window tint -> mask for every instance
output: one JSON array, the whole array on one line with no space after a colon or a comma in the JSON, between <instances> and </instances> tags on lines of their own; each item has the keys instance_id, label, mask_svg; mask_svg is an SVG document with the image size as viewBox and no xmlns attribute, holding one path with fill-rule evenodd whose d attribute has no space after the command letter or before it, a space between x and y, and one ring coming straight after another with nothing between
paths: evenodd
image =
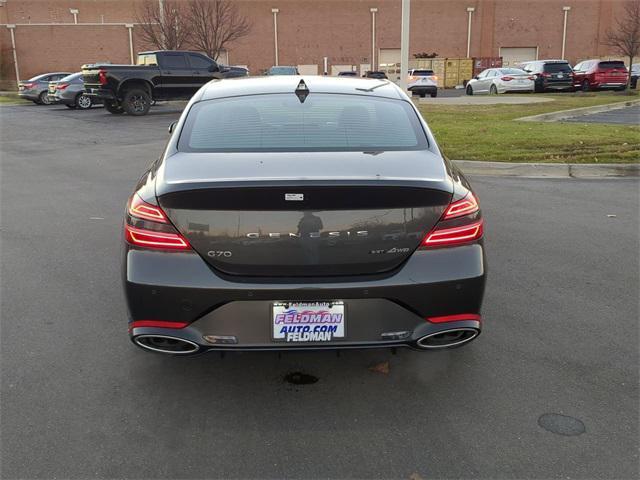
<instances>
[{"instance_id":1,"label":"window tint","mask_svg":"<svg viewBox=\"0 0 640 480\"><path fill-rule=\"evenodd\" d=\"M415 69L417 70L413 70L413 75L416 76L430 76L434 75L434 74L433 70L419 70Z\"/></svg>"},{"instance_id":2,"label":"window tint","mask_svg":"<svg viewBox=\"0 0 640 480\"><path fill-rule=\"evenodd\" d=\"M527 73L523 70L514 68L507 68L505 69L501 69L499 70L500 74L505 75L524 75Z\"/></svg>"},{"instance_id":3,"label":"window tint","mask_svg":"<svg viewBox=\"0 0 640 480\"><path fill-rule=\"evenodd\" d=\"M166 54L161 57L162 66L168 69L172 68L177 69L188 69L188 68L184 54Z\"/></svg>"},{"instance_id":4,"label":"window tint","mask_svg":"<svg viewBox=\"0 0 640 480\"><path fill-rule=\"evenodd\" d=\"M142 55L138 55L137 62L138 65L155 66L157 66L157 58L155 54L146 54Z\"/></svg>"},{"instance_id":5,"label":"window tint","mask_svg":"<svg viewBox=\"0 0 640 480\"><path fill-rule=\"evenodd\" d=\"M189 54L189 60L192 67L196 69L207 69L212 65L211 61L210 61L203 57L199 55L193 54Z\"/></svg>"},{"instance_id":6,"label":"window tint","mask_svg":"<svg viewBox=\"0 0 640 480\"><path fill-rule=\"evenodd\" d=\"M622 69L626 68L624 62L620 61L601 61L603 62L599 62L599 68L602 69Z\"/></svg>"},{"instance_id":7,"label":"window tint","mask_svg":"<svg viewBox=\"0 0 640 480\"><path fill-rule=\"evenodd\" d=\"M553 73L564 72L572 72L571 68L568 63L546 63L544 69L545 72Z\"/></svg>"},{"instance_id":8,"label":"window tint","mask_svg":"<svg viewBox=\"0 0 640 480\"><path fill-rule=\"evenodd\" d=\"M83 73L80 72L65 76L60 79L60 81L69 82L75 82L77 81L81 82L82 80L82 74Z\"/></svg>"},{"instance_id":9,"label":"window tint","mask_svg":"<svg viewBox=\"0 0 640 480\"><path fill-rule=\"evenodd\" d=\"M293 93L227 98L200 102L193 105L187 117L179 142L179 151L201 152L317 151L417 150L427 148L427 141L418 118L408 102L358 95L310 94L302 104Z\"/></svg>"}]
</instances>

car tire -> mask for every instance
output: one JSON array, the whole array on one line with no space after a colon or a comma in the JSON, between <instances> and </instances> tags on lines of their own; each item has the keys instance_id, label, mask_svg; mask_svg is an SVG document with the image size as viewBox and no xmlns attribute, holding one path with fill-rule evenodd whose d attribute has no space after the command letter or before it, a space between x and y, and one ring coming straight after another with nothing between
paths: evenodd
<instances>
[{"instance_id":1,"label":"car tire","mask_svg":"<svg viewBox=\"0 0 640 480\"><path fill-rule=\"evenodd\" d=\"M436 98L437 96L437 92L437 91L430 94L431 98Z\"/></svg>"},{"instance_id":2,"label":"car tire","mask_svg":"<svg viewBox=\"0 0 640 480\"><path fill-rule=\"evenodd\" d=\"M39 104L46 105L51 105L51 101L48 98L48 92L46 91L39 93L38 100Z\"/></svg>"},{"instance_id":3,"label":"car tire","mask_svg":"<svg viewBox=\"0 0 640 480\"><path fill-rule=\"evenodd\" d=\"M491 85L489 93L491 94L489 95L498 95L498 91L496 86L495 85Z\"/></svg>"},{"instance_id":4,"label":"car tire","mask_svg":"<svg viewBox=\"0 0 640 480\"><path fill-rule=\"evenodd\" d=\"M37 100L32 100L34 104L39 105L40 105L40 104L39 100L35 99Z\"/></svg>"},{"instance_id":5,"label":"car tire","mask_svg":"<svg viewBox=\"0 0 640 480\"><path fill-rule=\"evenodd\" d=\"M109 113L116 114L120 114L124 113L124 109L116 102L110 102L106 101L108 102L104 102L104 107Z\"/></svg>"},{"instance_id":6,"label":"car tire","mask_svg":"<svg viewBox=\"0 0 640 480\"><path fill-rule=\"evenodd\" d=\"M544 93L544 85L539 82L535 82L534 85L534 92L537 93Z\"/></svg>"},{"instance_id":7,"label":"car tire","mask_svg":"<svg viewBox=\"0 0 640 480\"><path fill-rule=\"evenodd\" d=\"M591 88L590 84L588 80L584 80L582 84L582 91L587 92L588 92L592 89Z\"/></svg>"},{"instance_id":8,"label":"car tire","mask_svg":"<svg viewBox=\"0 0 640 480\"><path fill-rule=\"evenodd\" d=\"M82 93L81 93L77 95L75 100L75 104L79 109L84 110L89 109L93 106L93 101L91 97Z\"/></svg>"},{"instance_id":9,"label":"car tire","mask_svg":"<svg viewBox=\"0 0 640 480\"><path fill-rule=\"evenodd\" d=\"M473 89L471 85L467 85L466 90L466 95L472 96L474 93L473 94Z\"/></svg>"},{"instance_id":10,"label":"car tire","mask_svg":"<svg viewBox=\"0 0 640 480\"><path fill-rule=\"evenodd\" d=\"M65 104L66 107L70 109L76 109L76 105L74 104Z\"/></svg>"},{"instance_id":11,"label":"car tire","mask_svg":"<svg viewBox=\"0 0 640 480\"><path fill-rule=\"evenodd\" d=\"M151 105L151 99L146 90L135 88L125 92L123 98L122 106L128 115L139 116L147 115Z\"/></svg>"}]
</instances>

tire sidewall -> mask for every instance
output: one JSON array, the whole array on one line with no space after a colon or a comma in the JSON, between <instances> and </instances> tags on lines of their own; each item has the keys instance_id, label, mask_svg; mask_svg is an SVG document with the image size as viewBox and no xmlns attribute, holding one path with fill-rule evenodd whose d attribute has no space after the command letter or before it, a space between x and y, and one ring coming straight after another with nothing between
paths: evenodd
<instances>
[{"instance_id":1,"label":"tire sidewall","mask_svg":"<svg viewBox=\"0 0 640 480\"><path fill-rule=\"evenodd\" d=\"M52 105L47 96L49 92L45 91L43 92L41 92L38 98L39 99L39 103L43 105Z\"/></svg>"},{"instance_id":2,"label":"tire sidewall","mask_svg":"<svg viewBox=\"0 0 640 480\"><path fill-rule=\"evenodd\" d=\"M122 106L127 114L135 116L142 116L147 114L151 105L151 99L149 95L145 90L138 88L133 88L133 89L126 91L123 97Z\"/></svg>"},{"instance_id":3,"label":"tire sidewall","mask_svg":"<svg viewBox=\"0 0 640 480\"><path fill-rule=\"evenodd\" d=\"M471 85L467 85L466 90L466 94L470 96L474 95L473 94L473 89Z\"/></svg>"},{"instance_id":4,"label":"tire sidewall","mask_svg":"<svg viewBox=\"0 0 640 480\"><path fill-rule=\"evenodd\" d=\"M83 93L81 93L77 95L75 100L75 104L78 109L84 110L89 109L93 106L93 102L91 98ZM81 103L81 98L87 99L85 100L88 101L88 105L84 106Z\"/></svg>"}]
</instances>

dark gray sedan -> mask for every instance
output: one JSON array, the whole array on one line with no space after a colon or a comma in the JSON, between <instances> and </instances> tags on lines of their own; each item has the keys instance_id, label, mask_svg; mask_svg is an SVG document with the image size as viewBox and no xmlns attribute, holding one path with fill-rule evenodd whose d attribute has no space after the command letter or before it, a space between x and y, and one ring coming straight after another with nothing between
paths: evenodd
<instances>
[{"instance_id":1,"label":"dark gray sedan","mask_svg":"<svg viewBox=\"0 0 640 480\"><path fill-rule=\"evenodd\" d=\"M37 104L49 105L51 102L48 96L48 85L50 81L57 81L64 77L70 75L70 72L57 72L53 73L47 73L36 76L26 81L18 81L18 93L19 97L32 101Z\"/></svg>"},{"instance_id":2,"label":"dark gray sedan","mask_svg":"<svg viewBox=\"0 0 640 480\"><path fill-rule=\"evenodd\" d=\"M431 131L407 95L390 81L328 77L275 76L209 82L195 94L172 131L164 152L142 176L129 199L124 220L124 284L130 317L128 326L132 341L146 350L175 355L188 355L213 350L271 350L406 347L428 350L461 346L477 337L481 329L480 309L483 297L486 268L483 241L483 220L477 198L462 173L442 155Z\"/></svg>"},{"instance_id":3,"label":"dark gray sedan","mask_svg":"<svg viewBox=\"0 0 640 480\"><path fill-rule=\"evenodd\" d=\"M60 103L72 109L89 109L95 104L101 103L97 97L92 97L85 94L85 89L81 71L64 77L58 81L53 81L49 82L48 93L48 97L51 103Z\"/></svg>"}]
</instances>

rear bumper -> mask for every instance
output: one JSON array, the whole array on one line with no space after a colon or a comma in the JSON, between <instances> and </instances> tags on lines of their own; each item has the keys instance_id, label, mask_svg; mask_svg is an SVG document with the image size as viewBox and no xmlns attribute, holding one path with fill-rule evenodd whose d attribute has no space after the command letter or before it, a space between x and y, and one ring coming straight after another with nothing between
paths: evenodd
<instances>
[{"instance_id":1,"label":"rear bumper","mask_svg":"<svg viewBox=\"0 0 640 480\"><path fill-rule=\"evenodd\" d=\"M567 80L565 81L551 81L553 82L546 81L544 84L544 88L550 90L566 90L574 88L574 84L573 80Z\"/></svg>"},{"instance_id":2,"label":"rear bumper","mask_svg":"<svg viewBox=\"0 0 640 480\"><path fill-rule=\"evenodd\" d=\"M408 91L412 92L413 93L433 93L437 92L437 86L419 85L415 85L417 86L412 86L408 87Z\"/></svg>"},{"instance_id":3,"label":"rear bumper","mask_svg":"<svg viewBox=\"0 0 640 480\"><path fill-rule=\"evenodd\" d=\"M22 90L24 91L19 91L18 96L25 99L30 100L37 100L42 90Z\"/></svg>"},{"instance_id":4,"label":"rear bumper","mask_svg":"<svg viewBox=\"0 0 640 480\"><path fill-rule=\"evenodd\" d=\"M474 244L458 247L416 252L397 271L381 276L368 276L339 279L276 279L236 278L217 274L196 254L150 252L125 248L124 285L130 316L130 335L133 340L140 335L163 335L186 340L198 346L198 352L213 350L272 350L417 346L418 340L424 336L457 327L465 327L480 332L479 316L485 285L485 258L482 244ZM271 307L274 301L325 301L342 300L345 306L345 337L327 342L284 343L272 340ZM136 323L142 320L174 322L183 328L159 328ZM233 338L233 343L220 343L212 337ZM447 316L461 314L452 321L448 321ZM438 317L437 323L425 319Z\"/></svg>"},{"instance_id":5,"label":"rear bumper","mask_svg":"<svg viewBox=\"0 0 640 480\"><path fill-rule=\"evenodd\" d=\"M116 100L116 96L112 91L107 89L93 88L87 88L85 92L87 96L95 97L102 100Z\"/></svg>"}]
</instances>

